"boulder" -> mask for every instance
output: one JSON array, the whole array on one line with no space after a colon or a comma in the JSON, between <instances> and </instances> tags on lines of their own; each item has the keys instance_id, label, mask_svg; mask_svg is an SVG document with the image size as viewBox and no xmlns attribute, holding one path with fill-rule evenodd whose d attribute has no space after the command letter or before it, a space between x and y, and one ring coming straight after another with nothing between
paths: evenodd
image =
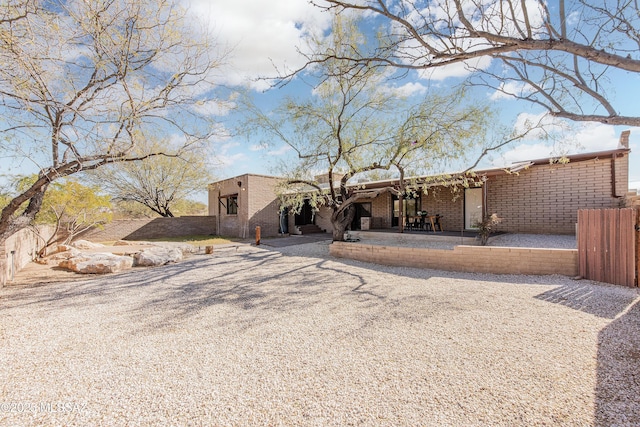
<instances>
[{"instance_id":1,"label":"boulder","mask_svg":"<svg viewBox=\"0 0 640 427\"><path fill-rule=\"evenodd\" d=\"M55 253L44 258L40 261L42 264L51 265L58 265L62 262L67 260L73 257L80 255L80 251L77 249L69 246L63 245L58 245L58 252ZM68 248L65 250L61 250L61 248Z\"/></svg>"},{"instance_id":2,"label":"boulder","mask_svg":"<svg viewBox=\"0 0 640 427\"><path fill-rule=\"evenodd\" d=\"M197 253L197 248L190 244L179 242L154 242L153 245L164 248L171 249L177 249L181 251L183 255Z\"/></svg>"},{"instance_id":3,"label":"boulder","mask_svg":"<svg viewBox=\"0 0 640 427\"><path fill-rule=\"evenodd\" d=\"M115 246L130 246L147 245L151 246L154 244L146 241L134 241L118 240L112 245Z\"/></svg>"},{"instance_id":4,"label":"boulder","mask_svg":"<svg viewBox=\"0 0 640 427\"><path fill-rule=\"evenodd\" d=\"M132 267L133 263L133 258L126 256L119 256L108 253L82 253L62 261L57 266L79 273L86 274L105 274L118 272Z\"/></svg>"},{"instance_id":5,"label":"boulder","mask_svg":"<svg viewBox=\"0 0 640 427\"><path fill-rule=\"evenodd\" d=\"M77 249L70 245L63 244L56 246L56 253L67 252L72 250L76 250L77 252Z\"/></svg>"},{"instance_id":6,"label":"boulder","mask_svg":"<svg viewBox=\"0 0 640 427\"><path fill-rule=\"evenodd\" d=\"M92 249L101 248L105 246L99 243L95 243L85 240L76 240L78 241L74 241L71 245L76 248L79 249Z\"/></svg>"},{"instance_id":7,"label":"boulder","mask_svg":"<svg viewBox=\"0 0 640 427\"><path fill-rule=\"evenodd\" d=\"M155 247L150 247L139 252L134 255L134 266L157 266L180 261L183 259L183 252L177 248Z\"/></svg>"}]
</instances>

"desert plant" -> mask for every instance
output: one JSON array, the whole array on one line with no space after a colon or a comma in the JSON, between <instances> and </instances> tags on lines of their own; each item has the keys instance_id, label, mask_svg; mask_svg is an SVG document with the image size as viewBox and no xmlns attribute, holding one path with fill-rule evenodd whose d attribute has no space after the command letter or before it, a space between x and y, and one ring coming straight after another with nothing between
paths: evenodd
<instances>
[{"instance_id":1,"label":"desert plant","mask_svg":"<svg viewBox=\"0 0 640 427\"><path fill-rule=\"evenodd\" d=\"M495 213L488 216L485 216L483 220L475 224L478 229L478 237L482 246L486 245L491 234L495 232L498 224L503 220Z\"/></svg>"}]
</instances>

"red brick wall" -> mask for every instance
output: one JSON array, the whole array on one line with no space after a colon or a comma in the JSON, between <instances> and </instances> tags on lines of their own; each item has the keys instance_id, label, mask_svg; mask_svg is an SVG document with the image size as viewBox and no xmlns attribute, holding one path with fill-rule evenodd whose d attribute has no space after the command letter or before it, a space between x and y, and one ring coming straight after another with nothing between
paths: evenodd
<instances>
[{"instance_id":1,"label":"red brick wall","mask_svg":"<svg viewBox=\"0 0 640 427\"><path fill-rule=\"evenodd\" d=\"M560 234L574 234L578 209L619 208L622 199L614 197L614 184L612 174L612 159L595 159L571 163L535 166L516 174L506 174L489 177L487 184L487 203L486 210L488 214L496 213L503 218L498 230L516 233ZM616 161L617 187L627 187L626 159L620 159Z\"/></svg>"}]
</instances>

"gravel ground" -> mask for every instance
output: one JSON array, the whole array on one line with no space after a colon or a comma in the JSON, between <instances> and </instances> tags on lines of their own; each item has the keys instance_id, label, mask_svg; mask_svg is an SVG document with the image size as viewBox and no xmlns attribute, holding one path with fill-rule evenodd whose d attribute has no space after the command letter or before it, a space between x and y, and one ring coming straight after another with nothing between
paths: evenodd
<instances>
[{"instance_id":1,"label":"gravel ground","mask_svg":"<svg viewBox=\"0 0 640 427\"><path fill-rule=\"evenodd\" d=\"M503 234L490 237L487 246L542 248L577 249L576 237L568 235L545 235L523 234ZM407 238L401 235L394 236L391 240L389 237L377 239L375 232L362 237L361 242L366 244L385 245L391 245L405 247L417 247L424 248L453 250L456 245L467 244L457 239L449 237L447 240L438 239L437 235L433 236L425 235L425 239L415 239L415 234Z\"/></svg>"},{"instance_id":2,"label":"gravel ground","mask_svg":"<svg viewBox=\"0 0 640 427\"><path fill-rule=\"evenodd\" d=\"M637 290L554 276L498 276L379 266L328 258L328 241L276 249L246 246L219 249L211 256L198 255L176 265L72 282L13 285L0 289L0 425L23 426L220 425L224 426L427 425L473 426L596 425L640 425L640 301Z\"/></svg>"}]
</instances>

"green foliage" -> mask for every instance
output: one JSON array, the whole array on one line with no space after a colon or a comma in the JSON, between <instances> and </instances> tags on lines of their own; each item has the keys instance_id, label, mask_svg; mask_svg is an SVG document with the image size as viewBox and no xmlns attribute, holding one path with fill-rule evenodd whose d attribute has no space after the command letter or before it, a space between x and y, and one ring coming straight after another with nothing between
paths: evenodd
<instances>
[{"instance_id":1,"label":"green foliage","mask_svg":"<svg viewBox=\"0 0 640 427\"><path fill-rule=\"evenodd\" d=\"M17 231L31 223L41 209L45 194L52 182L77 173L98 169L115 162L133 163L156 155L179 156L187 150L208 145L212 136L220 132L213 109L218 93L214 72L222 64L227 52L210 37L210 33L190 16L178 0L123 0L113 1L91 0L30 0L2 2L0 25L0 116L0 155L14 159L17 163L27 161L39 165L38 178L28 187L13 196L0 213L0 243ZM174 143L153 151L144 150L143 143L160 132Z\"/></svg>"},{"instance_id":2,"label":"green foliage","mask_svg":"<svg viewBox=\"0 0 640 427\"><path fill-rule=\"evenodd\" d=\"M312 207L329 206L333 211L334 238L340 239L340 229L350 222L351 209L358 196L347 183L349 179L393 170L396 174L432 172L466 156L470 149L484 142L491 115L489 107L465 102L464 93L460 91L448 93L430 93L416 101L403 95L388 81L386 71L378 67L362 66L338 59L347 56L352 47L362 43L364 38L359 32L357 22L344 20L336 16L329 41L317 40L315 49L323 59L312 69L319 84L314 89L314 96L302 100L289 98L273 111L266 113L249 104L254 113L251 121L244 126L245 130L254 130L265 137L265 145L275 139L289 145L298 156L298 161L283 164L283 175L288 177L288 186L280 189L282 201L294 212L299 210L305 197L310 199ZM314 173L328 176L322 184L314 178Z\"/></svg>"},{"instance_id":3,"label":"green foliage","mask_svg":"<svg viewBox=\"0 0 640 427\"><path fill-rule=\"evenodd\" d=\"M36 222L52 224L60 223L65 225L68 231L77 231L94 225L107 223L112 219L110 196L100 194L99 188L92 186L86 186L73 179L67 179L52 184L46 194L43 203L42 209L36 217Z\"/></svg>"}]
</instances>

